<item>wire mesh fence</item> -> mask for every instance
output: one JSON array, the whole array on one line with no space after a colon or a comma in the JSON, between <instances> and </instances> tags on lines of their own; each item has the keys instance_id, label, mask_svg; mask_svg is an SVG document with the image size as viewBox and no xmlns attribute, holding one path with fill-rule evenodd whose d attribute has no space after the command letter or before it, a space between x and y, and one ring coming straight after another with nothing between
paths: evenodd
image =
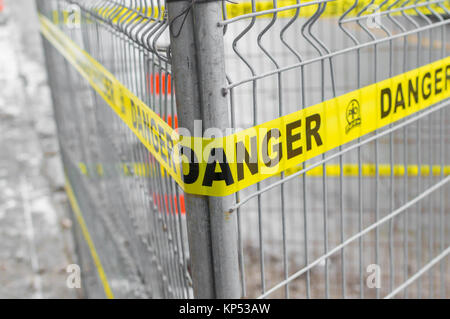
<instances>
[{"instance_id":1,"label":"wire mesh fence","mask_svg":"<svg viewBox=\"0 0 450 319\"><path fill-rule=\"evenodd\" d=\"M317 163L319 159L304 163L305 173L294 179L284 182L282 176L238 193L238 198L252 198L247 204L236 205L240 220L240 240L241 272L246 275L241 287L245 293L256 296L282 281L286 281L270 297L379 297L387 294L417 271L448 245L446 217L449 209L445 194L449 186L443 186L439 192L420 200L417 204L367 233L360 233L422 193L443 178L431 175L395 174L394 165L417 165L419 170L434 165L444 165L448 157L447 138L448 116L444 110L424 116L419 113L416 121L403 126L402 122L389 128L390 133L377 138L357 141L354 149L331 159L338 150L322 155L322 169L308 177L308 164ZM247 19L226 19L221 23L227 26L226 36L229 87L233 92L232 110L236 127L247 127L382 80L446 56L449 52L446 21L448 11L444 3L384 1L375 6L375 2L351 1L341 13L331 17L327 12L327 2L311 5L298 2L296 9L279 9L277 13L263 20L264 12L249 13ZM445 287L448 283L448 269L443 262L439 270L431 271L402 292L405 297L436 296L445 297ZM366 286L367 268L371 264L381 265L383 285L380 289L371 289ZM344 175L351 163L356 171L352 178ZM368 175L362 170L368 163L376 172ZM360 234L354 242L342 245L348 238ZM334 174L326 167L333 163L338 169ZM303 6L307 6L312 15L302 15ZM339 250L327 258L328 252L340 246ZM389 171L381 176L380 167L386 167ZM376 11L377 21L370 19ZM305 270L294 278L299 269ZM279 182L277 187L270 187L275 182Z\"/></svg>"},{"instance_id":2,"label":"wire mesh fence","mask_svg":"<svg viewBox=\"0 0 450 319\"><path fill-rule=\"evenodd\" d=\"M450 211L448 177L449 139L448 98L435 105L302 163L297 166L241 190L222 201L209 197L206 211L213 220L218 213L211 207L225 207L220 213L233 216L231 230L238 235L227 240L216 234L214 220L197 224L192 221L200 212L198 196L184 194L176 182L92 87L48 41L44 40L48 70L65 169L115 297L191 298L209 290L198 277L199 264L210 263L216 296L287 298L336 298L425 297L446 298L450 281L448 257L450 239L448 217ZM312 0L214 2L112 1L37 0L39 12L49 19L73 41L108 70L126 87L172 127L187 126L196 111L179 105L191 99L190 83L182 83L191 62L188 53L179 50L195 43L193 51L201 57L202 25L201 13L221 13L208 18L223 32L223 74L215 70L223 79L222 92L227 105L225 117L233 130L246 129L395 76L449 56L449 1L343 1ZM87 296L102 296L101 280L78 228L76 232ZM203 256L195 232L213 239L210 247L216 263ZM239 291L220 293L220 279L228 276L239 279ZM372 288L367 283L371 265L379 265L381 288ZM219 262L236 263L234 274L224 274ZM198 65L199 73L209 75L206 63ZM173 62L182 60L186 65L184 74L179 62L176 69ZM447 88L448 75L446 71L442 84ZM199 86L215 85L201 80ZM186 35L193 30L192 44ZM194 228L200 224L210 229Z\"/></svg>"},{"instance_id":3,"label":"wire mesh fence","mask_svg":"<svg viewBox=\"0 0 450 319\"><path fill-rule=\"evenodd\" d=\"M188 298L192 296L188 267L189 256L187 246L185 223L184 198L174 183L124 123L117 117L106 103L65 59L44 39L50 82L52 89L61 148L65 169L88 226L112 290L116 297ZM163 117L176 125L176 114L171 86L170 69L167 59L167 43L162 39L155 48L152 42L166 26L160 11L137 24L137 18L126 24L130 11L119 11L126 7L113 2L95 1L86 1L75 7L67 1L39 1L39 12L52 19L79 46L107 68L125 85ZM87 283L87 295L94 297L102 296L101 283ZM89 265L90 258L82 258L82 269L93 278L97 277L94 265ZM119 9L110 12L110 17L99 15L98 10L107 6L112 6ZM140 40L129 35L137 25L140 29ZM102 22L106 18L115 19L117 24L113 26ZM80 241L80 250L87 249Z\"/></svg>"}]
</instances>

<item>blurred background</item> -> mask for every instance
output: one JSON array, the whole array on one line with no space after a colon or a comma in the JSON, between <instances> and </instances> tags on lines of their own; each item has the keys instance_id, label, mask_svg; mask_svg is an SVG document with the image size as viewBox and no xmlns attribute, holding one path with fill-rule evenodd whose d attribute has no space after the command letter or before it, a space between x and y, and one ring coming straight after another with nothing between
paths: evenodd
<instances>
[{"instance_id":1,"label":"blurred background","mask_svg":"<svg viewBox=\"0 0 450 319\"><path fill-rule=\"evenodd\" d=\"M81 298L81 289L69 289L66 284L67 275L66 267L75 262L72 232L72 223L68 216L68 204L64 189L64 177L61 163L49 89L47 82L42 46L35 4L33 0L0 0L0 298Z\"/></svg>"}]
</instances>

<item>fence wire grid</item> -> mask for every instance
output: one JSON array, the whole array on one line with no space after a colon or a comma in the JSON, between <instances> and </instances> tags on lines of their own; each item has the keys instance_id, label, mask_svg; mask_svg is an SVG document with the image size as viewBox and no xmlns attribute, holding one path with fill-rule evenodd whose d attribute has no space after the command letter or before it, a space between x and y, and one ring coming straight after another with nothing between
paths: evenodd
<instances>
[{"instance_id":1,"label":"fence wire grid","mask_svg":"<svg viewBox=\"0 0 450 319\"><path fill-rule=\"evenodd\" d=\"M449 177L444 168L449 165L449 99L302 164L301 170L272 177L232 195L227 208L234 214L236 273L240 288L231 296L274 298L447 298L450 281L449 262ZM408 71L449 56L449 1L287 0L260 1L252 0L236 2L181 2L184 7L192 5L193 9L183 13L188 16L200 6L218 6L220 14L216 22L223 32L224 57L228 122L233 129L248 128ZM197 207L145 148L139 140L105 102L50 43L43 39L64 167L116 298L191 298L201 295L202 287L195 283L192 265L199 262L188 224ZM177 73L172 79L172 63L177 53L173 48L178 31L170 25L178 7L160 0L37 0L39 12L52 21L79 46L104 66L131 91L175 129L185 113L177 111L175 84ZM104 297L103 288L79 228L74 227L85 290L88 297ZM381 288L367 286L368 266L379 265Z\"/></svg>"}]
</instances>

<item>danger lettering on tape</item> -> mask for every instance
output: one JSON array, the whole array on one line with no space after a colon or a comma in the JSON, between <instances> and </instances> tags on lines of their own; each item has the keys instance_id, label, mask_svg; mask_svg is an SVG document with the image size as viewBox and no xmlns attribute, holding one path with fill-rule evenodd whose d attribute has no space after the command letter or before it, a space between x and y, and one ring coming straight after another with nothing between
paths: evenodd
<instances>
[{"instance_id":1,"label":"danger lettering on tape","mask_svg":"<svg viewBox=\"0 0 450 319\"><path fill-rule=\"evenodd\" d=\"M412 70L267 122L226 136L204 137L193 137L175 130L148 106L117 80L110 72L83 50L44 16L40 15L41 32L48 40L83 76L139 139L162 168L162 173L170 175L185 192L199 195L226 196L271 177L290 171L306 161L427 108L450 97L450 56Z\"/></svg>"}]
</instances>

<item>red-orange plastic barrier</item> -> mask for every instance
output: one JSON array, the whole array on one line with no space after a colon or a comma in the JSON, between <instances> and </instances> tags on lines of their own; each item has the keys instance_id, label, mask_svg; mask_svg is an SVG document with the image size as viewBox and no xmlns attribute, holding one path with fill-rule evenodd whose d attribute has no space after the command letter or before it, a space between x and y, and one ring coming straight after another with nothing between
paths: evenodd
<instances>
[{"instance_id":1,"label":"red-orange plastic barrier","mask_svg":"<svg viewBox=\"0 0 450 319\"><path fill-rule=\"evenodd\" d=\"M147 74L147 82L148 90L149 90L151 94L154 94L158 95L161 93L165 95L166 93L166 74L164 73L160 75L161 74L157 73L155 74ZM167 94L170 95L172 91L171 84L171 76L169 73L167 76ZM161 83L160 81L161 78Z\"/></svg>"},{"instance_id":2,"label":"red-orange plastic barrier","mask_svg":"<svg viewBox=\"0 0 450 319\"><path fill-rule=\"evenodd\" d=\"M167 194L162 195L155 192L154 191L152 195L153 201L157 207L159 212L161 213L165 212L168 215L176 215L180 212L183 216L186 213L185 208L184 194L180 194L177 201L177 195L172 195L170 199ZM179 207L177 206L179 201Z\"/></svg>"}]
</instances>

